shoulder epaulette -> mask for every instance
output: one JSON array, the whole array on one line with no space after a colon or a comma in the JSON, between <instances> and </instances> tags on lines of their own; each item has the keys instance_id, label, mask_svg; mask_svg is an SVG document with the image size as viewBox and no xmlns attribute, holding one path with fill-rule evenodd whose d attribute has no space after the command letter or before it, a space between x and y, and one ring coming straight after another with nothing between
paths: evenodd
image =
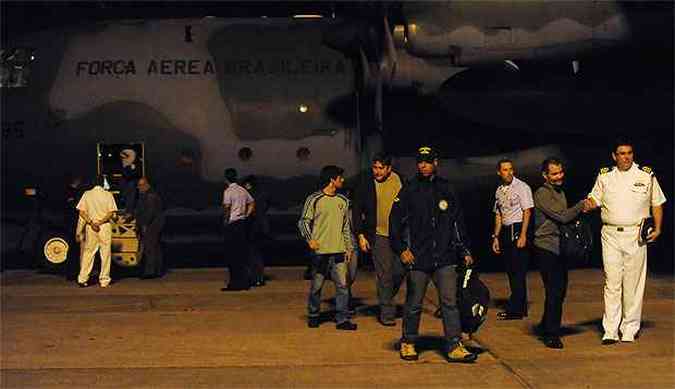
<instances>
[{"instance_id":1,"label":"shoulder epaulette","mask_svg":"<svg viewBox=\"0 0 675 389\"><path fill-rule=\"evenodd\" d=\"M653 171L651 167L647 166L643 166L642 165L641 170L651 175L653 174Z\"/></svg>"},{"instance_id":2,"label":"shoulder epaulette","mask_svg":"<svg viewBox=\"0 0 675 389\"><path fill-rule=\"evenodd\" d=\"M600 175L608 173L610 170L611 172L611 168L608 167L604 167L600 169L599 173Z\"/></svg>"}]
</instances>

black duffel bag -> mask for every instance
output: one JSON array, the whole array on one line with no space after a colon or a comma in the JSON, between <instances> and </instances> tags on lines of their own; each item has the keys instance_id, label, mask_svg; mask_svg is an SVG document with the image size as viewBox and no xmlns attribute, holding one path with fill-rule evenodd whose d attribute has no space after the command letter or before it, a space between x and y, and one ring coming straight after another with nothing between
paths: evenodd
<instances>
[{"instance_id":1,"label":"black duffel bag","mask_svg":"<svg viewBox=\"0 0 675 389\"><path fill-rule=\"evenodd\" d=\"M475 271L470 267L458 267L457 271L458 275L458 288L457 292L458 298L457 304L460 315L460 321L463 332L471 334L476 332L480 326L484 323L487 318L488 305L490 301L490 294L489 290L486 286L479 278Z\"/></svg>"}]
</instances>

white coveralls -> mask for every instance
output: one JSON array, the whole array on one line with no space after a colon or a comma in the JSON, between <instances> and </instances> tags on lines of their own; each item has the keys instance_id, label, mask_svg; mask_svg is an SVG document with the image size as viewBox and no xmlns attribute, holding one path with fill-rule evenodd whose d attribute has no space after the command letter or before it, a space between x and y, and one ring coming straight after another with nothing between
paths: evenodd
<instances>
[{"instance_id":1,"label":"white coveralls","mask_svg":"<svg viewBox=\"0 0 675 389\"><path fill-rule=\"evenodd\" d=\"M83 283L87 282L93 266L94 257L97 250L100 250L101 264L101 269L99 277L100 286L107 287L111 280L110 276L112 231L110 222L100 225L100 232L95 232L90 225L86 225L80 266L80 272L78 276L78 282ZM97 186L85 192L76 207L80 211L86 212L90 220L95 222L101 220L110 212L117 211L117 207L114 199L112 193L105 190L100 186ZM77 232L81 232L86 222L80 217L78 221Z\"/></svg>"},{"instance_id":2,"label":"white coveralls","mask_svg":"<svg viewBox=\"0 0 675 389\"><path fill-rule=\"evenodd\" d=\"M605 276L604 295L605 310L603 315L604 339L618 340L620 331L622 341L632 341L640 328L642 305L646 276L647 245L639 242L639 225L644 218L649 217L651 206L658 206L665 203L666 199L656 179L650 169L641 170L634 162L629 169L624 172L615 167L601 171L589 196L601 207L601 217L603 224L601 235L604 272Z\"/></svg>"}]
</instances>

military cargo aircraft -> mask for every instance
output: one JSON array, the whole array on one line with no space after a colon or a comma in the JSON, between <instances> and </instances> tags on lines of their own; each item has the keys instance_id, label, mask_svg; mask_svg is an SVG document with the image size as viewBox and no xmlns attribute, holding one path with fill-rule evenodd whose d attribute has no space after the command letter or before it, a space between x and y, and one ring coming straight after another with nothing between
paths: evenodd
<instances>
[{"instance_id":1,"label":"military cargo aircraft","mask_svg":"<svg viewBox=\"0 0 675 389\"><path fill-rule=\"evenodd\" d=\"M509 75L538 65L565 64L571 75L582 72L586 60L663 41L664 24L672 29L672 6L604 1L453 1L445 2L359 3L340 5L346 16L334 13L268 16L259 4L257 17L219 17L210 13L186 18L146 15L142 17L84 21L12 36L2 47L2 144L3 220L14 212L26 187L36 188L55 203L64 187L63 176L74 173L90 176L96 174L97 144L143 143L146 173L158 184L175 215L185 216L193 210L217 219L223 169L236 167L242 175L257 174L274 194L279 209L294 209L314 184L314 177L322 165L339 164L351 177L367 166L369 155L387 141L387 134L410 130L395 126L396 112L406 108L387 106L387 96L404 90L410 100L432 95L440 99L442 108L481 124L527 127L527 113L502 106L493 117L493 107L481 102L481 98L504 92L453 89L453 82L474 71ZM462 169L480 164L491 167L503 153L476 150L475 159L450 162L465 174L455 176L462 185L476 185L492 175L490 169ZM535 156L556 146L518 154L534 144L509 151L529 176L537 177Z\"/></svg>"}]
</instances>

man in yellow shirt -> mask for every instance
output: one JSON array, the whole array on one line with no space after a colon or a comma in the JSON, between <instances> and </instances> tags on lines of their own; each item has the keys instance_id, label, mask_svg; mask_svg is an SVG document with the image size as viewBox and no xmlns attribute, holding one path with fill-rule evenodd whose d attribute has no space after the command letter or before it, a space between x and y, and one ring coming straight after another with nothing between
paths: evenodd
<instances>
[{"instance_id":1,"label":"man in yellow shirt","mask_svg":"<svg viewBox=\"0 0 675 389\"><path fill-rule=\"evenodd\" d=\"M383 153L378 153L373 157L371 166L372 176L368 175L356 189L354 198L353 213L354 228L357 235L360 250L365 253L372 252L376 272L377 292L380 309L379 322L385 326L395 326L395 317L396 311L393 300L405 276L405 271L398 257L392 250L389 243L389 217L393 203L402 186L402 178L392 170L392 157Z\"/></svg>"}]
</instances>

